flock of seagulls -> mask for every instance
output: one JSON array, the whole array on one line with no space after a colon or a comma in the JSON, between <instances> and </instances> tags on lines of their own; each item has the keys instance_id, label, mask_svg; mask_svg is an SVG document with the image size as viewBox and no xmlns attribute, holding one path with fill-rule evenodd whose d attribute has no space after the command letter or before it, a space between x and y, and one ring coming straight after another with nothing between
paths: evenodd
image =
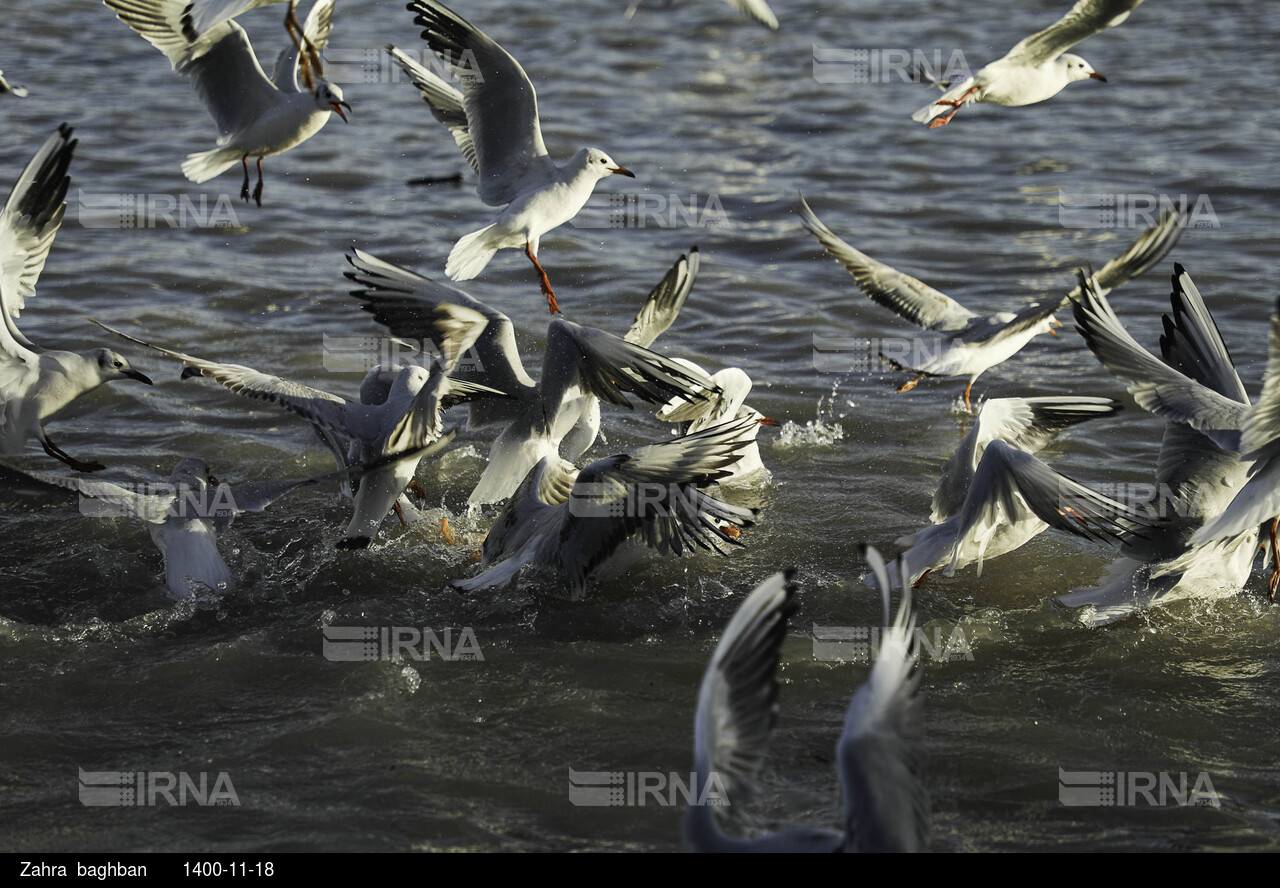
<instances>
[{"instance_id":1,"label":"flock of seagulls","mask_svg":"<svg viewBox=\"0 0 1280 888\"><path fill-rule=\"evenodd\" d=\"M182 458L167 480L99 481L102 463L72 457L52 442L44 425L77 397L111 381L153 382L110 348L81 353L40 349L17 329L62 222L75 141L67 124L48 137L18 178L0 217L0 455L17 457L31 438L75 474L30 470L27 475L143 520L165 563L165 585L175 599L229 594L237 584L217 548L217 536L237 515L260 511L302 485L334 485L353 501L338 547L357 551L370 546L393 515L404 521L420 460L449 448L464 423L447 415L465 406L465 427L494 435L486 468L468 500L474 509L498 506L472 576L452 584L467 594L506 585L537 569L572 600L642 556L731 552L760 515L731 501L733 487L768 483L756 438L772 420L746 404L753 382L740 368L707 369L653 347L690 297L700 269L696 247L681 255L654 286L625 333L588 327L566 320L539 254L541 236L575 218L602 179L635 175L597 147L585 147L558 165L543 143L535 88L514 55L438 0L408 2L426 45L454 75L451 82L391 45L387 49L474 169L480 201L501 210L489 225L458 238L442 269L451 281L473 280L505 248L525 251L551 314L536 380L524 367L510 317L452 286L354 247L347 257L354 301L393 337L431 343L436 353L420 363L370 368L356 400L244 366L184 353L100 324L123 342L182 364L181 379L207 379L233 394L275 406L308 423L334 457L335 471L308 478L220 484L202 457ZM971 412L973 383L1042 333L1057 335L1055 314L1069 307L1085 343L1143 408L1166 422L1154 479L1171 497L1155 505L1113 500L1055 471L1039 457L1057 435L1084 421L1103 421L1121 408L1113 399L1069 395L985 400L942 474L926 528L896 542L907 551L891 564L865 546L866 582L882 593L885 617L880 654L865 685L854 694L836 750L842 801L841 830L800 827L750 839L731 836L718 808L690 805L684 835L691 849L747 851L924 850L928 843L928 799L920 768L922 701L913 586L1013 550L1049 528L1115 544L1119 555L1100 587L1074 590L1058 599L1086 625L1100 625L1181 597L1238 593L1252 572L1262 528L1270 522L1271 593L1280 585L1280 484L1280 304L1272 318L1266 379L1258 402L1251 403L1204 300L1186 270L1177 264L1158 358L1136 344L1107 303L1108 292L1161 265L1188 224L1185 213L1168 212L1097 273L1081 268L1073 288L1014 310L983 317L926 284L864 254L829 230L801 197L800 223L852 276L864 295L937 339L921 360L884 359L913 376L901 393L928 377L965 377L964 409ZM103 0L122 22L159 50L192 86L218 127L217 147L187 156L181 170L197 184L242 164L242 199L262 205L262 159L288 151L352 111L340 88L324 79L324 52L332 33L335 0L317 0L302 23L291 0L284 19L289 41L268 78L235 16L282 0ZM753 795L775 719L780 648L798 603L794 571L771 576L746 598L723 633L698 691L694 764L703 787L716 774L735 803ZM1060 21L1023 41L912 116L932 127L944 126L968 102L1016 106L1045 101L1075 79L1106 79L1067 48L1127 18L1142 0L1079 0ZM605 408L652 412L656 443L592 457ZM779 23L763 0L729 2L773 30ZM890 590L901 588L901 605L890 613ZM249 159L256 158L259 179L251 191ZM0 77L0 93L26 94Z\"/></svg>"}]
</instances>

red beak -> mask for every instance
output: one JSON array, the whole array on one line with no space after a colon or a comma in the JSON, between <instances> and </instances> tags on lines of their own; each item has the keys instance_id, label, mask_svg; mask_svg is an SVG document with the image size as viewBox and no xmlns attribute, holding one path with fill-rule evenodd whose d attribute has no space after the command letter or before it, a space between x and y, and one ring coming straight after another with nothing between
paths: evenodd
<instances>
[{"instance_id":1,"label":"red beak","mask_svg":"<svg viewBox=\"0 0 1280 888\"><path fill-rule=\"evenodd\" d=\"M1107 78L1100 73L1096 71L1092 71L1089 75L1090 78L1096 79L1103 82L1107 82Z\"/></svg>"},{"instance_id":2,"label":"red beak","mask_svg":"<svg viewBox=\"0 0 1280 888\"><path fill-rule=\"evenodd\" d=\"M351 110L349 105L344 102L331 102L330 105L334 112L338 114L345 122L349 122L347 117L341 108L345 107L349 111Z\"/></svg>"},{"instance_id":3,"label":"red beak","mask_svg":"<svg viewBox=\"0 0 1280 888\"><path fill-rule=\"evenodd\" d=\"M627 177L636 178L635 174L626 168L624 167L616 167L609 170L612 174L619 174L627 176Z\"/></svg>"}]
</instances>

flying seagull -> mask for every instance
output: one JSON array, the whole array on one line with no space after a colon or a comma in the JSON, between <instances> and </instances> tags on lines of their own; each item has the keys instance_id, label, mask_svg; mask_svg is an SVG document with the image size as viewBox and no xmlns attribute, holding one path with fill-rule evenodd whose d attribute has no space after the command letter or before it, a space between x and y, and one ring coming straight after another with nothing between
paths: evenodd
<instances>
[{"instance_id":1,"label":"flying seagull","mask_svg":"<svg viewBox=\"0 0 1280 888\"><path fill-rule=\"evenodd\" d=\"M346 112L351 110L338 86L326 82L297 46L281 54L271 78L266 78L244 30L230 19L205 30L194 42L189 42L183 23L188 0L103 0L123 22L167 56L176 71L189 78L219 128L219 139L215 149L189 155L181 168L191 182L206 182L241 161L245 173L240 197L250 200L248 159L257 156L258 180L251 196L260 207L263 186L262 163L264 157L285 152L314 136L335 113L346 122ZM304 29L307 42L318 51L326 47L332 28L333 0L318 0L308 16ZM299 71L303 76L302 89L298 85Z\"/></svg>"},{"instance_id":2,"label":"flying seagull","mask_svg":"<svg viewBox=\"0 0 1280 888\"><path fill-rule=\"evenodd\" d=\"M1068 13L1053 25L1022 40L1003 57L989 64L948 90L938 99L913 113L912 119L934 128L946 125L964 104L978 102L1009 106L1022 106L1044 101L1055 95L1071 82L1090 78L1106 82L1106 78L1081 57L1064 51L1106 28L1122 24L1143 0L1079 0Z\"/></svg>"},{"instance_id":3,"label":"flying seagull","mask_svg":"<svg viewBox=\"0 0 1280 888\"><path fill-rule=\"evenodd\" d=\"M598 148L582 148L561 167L551 160L541 134L535 89L519 62L492 39L444 5L433 0L413 0L408 4L429 48L462 79L461 91L391 46L387 49L414 82L437 120L444 124L480 178L478 193L485 205L506 207L491 224L458 240L446 263L446 275L453 280L470 280L481 272L499 249L522 247L537 271L542 292L552 314L561 311L547 275L537 256L541 236L574 218L586 203L599 180L614 174L635 177Z\"/></svg>"},{"instance_id":4,"label":"flying seagull","mask_svg":"<svg viewBox=\"0 0 1280 888\"><path fill-rule=\"evenodd\" d=\"M65 195L70 180L66 173L77 142L71 138L73 129L64 124L47 139L20 176L0 214L0 350L0 455L16 456L29 438L36 435L46 453L82 473L105 469L103 463L76 460L56 445L44 430L44 423L81 395L113 380L130 379L152 385L150 378L132 368L125 357L103 347L83 354L37 347L19 331L14 321L32 296L65 212Z\"/></svg>"}]
</instances>

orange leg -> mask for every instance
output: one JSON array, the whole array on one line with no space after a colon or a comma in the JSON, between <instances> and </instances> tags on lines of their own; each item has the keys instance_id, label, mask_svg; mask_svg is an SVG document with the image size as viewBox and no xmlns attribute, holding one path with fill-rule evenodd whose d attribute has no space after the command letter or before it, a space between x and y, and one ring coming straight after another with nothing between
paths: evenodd
<instances>
[{"instance_id":1,"label":"orange leg","mask_svg":"<svg viewBox=\"0 0 1280 888\"><path fill-rule=\"evenodd\" d=\"M974 380L971 379L964 392L964 405L966 410L971 410L970 393Z\"/></svg>"},{"instance_id":2,"label":"orange leg","mask_svg":"<svg viewBox=\"0 0 1280 888\"><path fill-rule=\"evenodd\" d=\"M446 517L441 519L441 530L444 541L451 546L457 545L457 540L451 530L448 518Z\"/></svg>"},{"instance_id":3,"label":"orange leg","mask_svg":"<svg viewBox=\"0 0 1280 888\"><path fill-rule=\"evenodd\" d=\"M246 202L250 200L249 181L249 176L248 159L249 155L243 155L242 161L244 172L244 176L242 188L240 196Z\"/></svg>"},{"instance_id":4,"label":"orange leg","mask_svg":"<svg viewBox=\"0 0 1280 888\"><path fill-rule=\"evenodd\" d=\"M407 527L408 525L404 515L402 507L397 502L393 504L393 510L399 519L402 527Z\"/></svg>"},{"instance_id":5,"label":"orange leg","mask_svg":"<svg viewBox=\"0 0 1280 888\"><path fill-rule=\"evenodd\" d=\"M526 241L526 254L534 265L539 275L542 294L547 298L549 309L551 314L556 314L561 312L547 274L532 251L530 244Z\"/></svg>"},{"instance_id":6,"label":"orange leg","mask_svg":"<svg viewBox=\"0 0 1280 888\"><path fill-rule=\"evenodd\" d=\"M915 388L924 377L925 374L920 374L915 379L908 382L896 389L897 394L909 391Z\"/></svg>"},{"instance_id":7,"label":"orange leg","mask_svg":"<svg viewBox=\"0 0 1280 888\"><path fill-rule=\"evenodd\" d=\"M960 98L955 100L943 99L938 100L935 105L949 106L953 109L943 117L937 118L930 122L929 128L935 128L947 125L957 112L964 105L971 95L977 92L979 88L977 86L973 86L963 94Z\"/></svg>"}]
</instances>

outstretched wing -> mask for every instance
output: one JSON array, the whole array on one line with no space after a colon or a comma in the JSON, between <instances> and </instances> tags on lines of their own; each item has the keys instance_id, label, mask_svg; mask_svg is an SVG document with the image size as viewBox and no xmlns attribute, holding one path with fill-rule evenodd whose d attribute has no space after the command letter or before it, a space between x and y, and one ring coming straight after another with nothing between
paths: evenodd
<instances>
[{"instance_id":1,"label":"outstretched wing","mask_svg":"<svg viewBox=\"0 0 1280 888\"><path fill-rule=\"evenodd\" d=\"M1051 26L1024 39L1014 46L1004 58L1025 65L1036 66L1055 58L1078 43L1107 28L1121 24L1128 18L1129 14L1143 0L1078 0L1069 12Z\"/></svg>"},{"instance_id":2,"label":"outstretched wing","mask_svg":"<svg viewBox=\"0 0 1280 888\"><path fill-rule=\"evenodd\" d=\"M279 100L279 91L262 70L245 31L236 22L227 20L206 31L194 42L189 42L183 31L183 18L187 5L186 0L103 0L120 19L169 58L175 70L189 78L214 120L224 140L255 122Z\"/></svg>"},{"instance_id":3,"label":"outstretched wing","mask_svg":"<svg viewBox=\"0 0 1280 888\"><path fill-rule=\"evenodd\" d=\"M796 586L793 569L770 576L743 601L726 627L706 669L699 691L694 730L694 764L697 798L701 799L713 775L719 780L731 807L747 802L755 793L758 777L765 760L777 715L777 668L789 618L796 608ZM684 829L686 843L695 851L713 851L718 834L716 815L724 813L720 808L691 803L686 813Z\"/></svg>"},{"instance_id":4,"label":"outstretched wing","mask_svg":"<svg viewBox=\"0 0 1280 888\"><path fill-rule=\"evenodd\" d=\"M954 300L920 281L873 259L839 238L819 220L802 197L801 202L801 222L830 254L848 270L864 293L873 301L919 327L940 332L958 331L966 327L978 316Z\"/></svg>"},{"instance_id":5,"label":"outstretched wing","mask_svg":"<svg viewBox=\"0 0 1280 888\"><path fill-rule=\"evenodd\" d=\"M64 124L46 140L20 175L0 215L0 319L0 353L25 362L34 358L34 345L18 330L14 321L32 296L65 213L65 196L69 183L67 170L78 141L72 139L72 128Z\"/></svg>"},{"instance_id":6,"label":"outstretched wing","mask_svg":"<svg viewBox=\"0 0 1280 888\"><path fill-rule=\"evenodd\" d=\"M423 27L422 35L428 46L461 78L463 103L469 134L475 150L475 165L480 175L478 194L485 203L497 206L509 203L522 192L552 182L557 170L549 156L541 134L535 89L520 64L495 41L447 7L433 0L411 0L407 8L416 13L414 23Z\"/></svg>"},{"instance_id":7,"label":"outstretched wing","mask_svg":"<svg viewBox=\"0 0 1280 888\"><path fill-rule=\"evenodd\" d=\"M923 703L920 694L920 655L914 603L910 588L904 584L899 608L893 622L885 626L871 675L851 700L836 751L842 791L847 852L917 852L927 850L930 820L929 799L922 780ZM864 551L879 585L887 609L890 591L888 576L878 551L868 546ZM904 577L911 571L903 564L899 571Z\"/></svg>"}]
</instances>

